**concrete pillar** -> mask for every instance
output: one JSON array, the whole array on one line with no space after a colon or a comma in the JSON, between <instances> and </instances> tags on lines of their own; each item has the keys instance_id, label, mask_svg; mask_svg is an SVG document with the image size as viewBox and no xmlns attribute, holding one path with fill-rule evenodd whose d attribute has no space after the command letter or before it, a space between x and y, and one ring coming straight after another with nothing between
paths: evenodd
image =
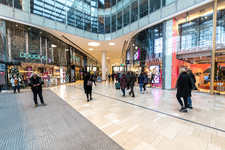
<instances>
[{"instance_id":1,"label":"concrete pillar","mask_svg":"<svg viewBox=\"0 0 225 150\"><path fill-rule=\"evenodd\" d=\"M106 81L106 51L102 51L102 81Z\"/></svg>"},{"instance_id":2,"label":"concrete pillar","mask_svg":"<svg viewBox=\"0 0 225 150\"><path fill-rule=\"evenodd\" d=\"M214 79L215 73L214 75L215 65L215 58L216 42L216 34L217 18L217 0L214 0L214 4L213 17L213 30L212 39L213 41L211 56L212 54L211 59L211 73L210 88L210 95L213 95L214 93Z\"/></svg>"}]
</instances>

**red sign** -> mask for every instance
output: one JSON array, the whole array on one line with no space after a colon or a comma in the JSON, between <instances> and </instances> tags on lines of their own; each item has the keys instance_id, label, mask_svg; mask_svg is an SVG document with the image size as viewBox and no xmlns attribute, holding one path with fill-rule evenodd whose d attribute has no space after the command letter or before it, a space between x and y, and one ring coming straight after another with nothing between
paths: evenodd
<instances>
[{"instance_id":1,"label":"red sign","mask_svg":"<svg viewBox=\"0 0 225 150\"><path fill-rule=\"evenodd\" d=\"M4 75L4 72L0 72L0 75Z\"/></svg>"}]
</instances>

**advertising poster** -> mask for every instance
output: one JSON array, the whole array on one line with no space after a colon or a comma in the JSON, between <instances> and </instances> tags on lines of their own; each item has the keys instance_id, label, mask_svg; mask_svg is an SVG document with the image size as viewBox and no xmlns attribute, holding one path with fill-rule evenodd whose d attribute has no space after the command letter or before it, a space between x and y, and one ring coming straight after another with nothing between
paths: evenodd
<instances>
[{"instance_id":1,"label":"advertising poster","mask_svg":"<svg viewBox=\"0 0 225 150\"><path fill-rule=\"evenodd\" d=\"M151 83L155 83L156 84L160 83L160 77L159 66L150 66L151 74Z\"/></svg>"}]
</instances>

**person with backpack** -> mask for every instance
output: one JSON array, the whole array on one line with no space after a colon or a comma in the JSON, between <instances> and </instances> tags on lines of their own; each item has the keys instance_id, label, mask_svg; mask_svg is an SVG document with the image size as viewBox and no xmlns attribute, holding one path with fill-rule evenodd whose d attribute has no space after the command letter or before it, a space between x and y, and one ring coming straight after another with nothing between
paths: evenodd
<instances>
[{"instance_id":1,"label":"person with backpack","mask_svg":"<svg viewBox=\"0 0 225 150\"><path fill-rule=\"evenodd\" d=\"M145 78L144 77L142 72L138 78L138 82L140 89L140 93L144 94L142 93L144 93L142 90L144 83Z\"/></svg>"},{"instance_id":2,"label":"person with backpack","mask_svg":"<svg viewBox=\"0 0 225 150\"><path fill-rule=\"evenodd\" d=\"M192 89L191 91L197 89L195 83L196 83L196 79L193 73L192 72L192 71L189 67L187 70L187 74L189 75L191 79ZM188 99L188 108L193 109L192 105L192 101L191 97L186 98Z\"/></svg>"},{"instance_id":3,"label":"person with backpack","mask_svg":"<svg viewBox=\"0 0 225 150\"><path fill-rule=\"evenodd\" d=\"M148 77L145 71L144 74L144 85L143 83L144 92L146 92L147 94L146 86L148 83Z\"/></svg>"},{"instance_id":4,"label":"person with backpack","mask_svg":"<svg viewBox=\"0 0 225 150\"><path fill-rule=\"evenodd\" d=\"M16 73L13 77L14 78L11 78L10 82L11 82L14 92L15 93L16 93L16 89L17 89L19 93L20 91L20 85L21 79L17 77Z\"/></svg>"},{"instance_id":5,"label":"person with backpack","mask_svg":"<svg viewBox=\"0 0 225 150\"><path fill-rule=\"evenodd\" d=\"M179 72L180 72L179 76L177 80L176 86L177 90L177 94L176 95L177 99L181 106L180 112L188 112L187 109L188 105L188 101L187 98L190 97L191 97L191 79L189 75L187 73L185 69L180 69ZM182 97L184 101L184 106L182 101L182 99L181 101L181 97Z\"/></svg>"}]
</instances>

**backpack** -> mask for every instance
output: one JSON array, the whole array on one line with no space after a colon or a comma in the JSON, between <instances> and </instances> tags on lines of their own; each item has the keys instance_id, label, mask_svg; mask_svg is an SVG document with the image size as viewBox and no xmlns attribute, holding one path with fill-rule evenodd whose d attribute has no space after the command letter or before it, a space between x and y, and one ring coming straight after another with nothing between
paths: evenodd
<instances>
[{"instance_id":1,"label":"backpack","mask_svg":"<svg viewBox=\"0 0 225 150\"><path fill-rule=\"evenodd\" d=\"M144 76L144 83L148 83L146 76Z\"/></svg>"}]
</instances>

